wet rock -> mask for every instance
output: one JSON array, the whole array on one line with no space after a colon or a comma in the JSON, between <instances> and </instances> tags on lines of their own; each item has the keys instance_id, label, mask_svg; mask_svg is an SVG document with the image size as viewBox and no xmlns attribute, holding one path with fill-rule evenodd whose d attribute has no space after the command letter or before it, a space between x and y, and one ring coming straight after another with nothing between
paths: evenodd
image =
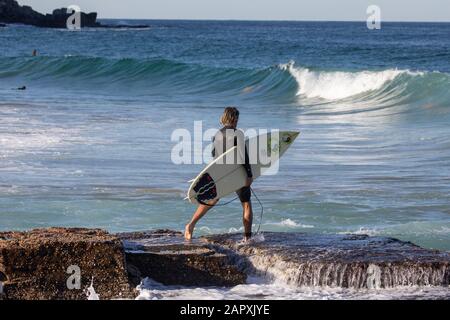
<instances>
[{"instance_id":1,"label":"wet rock","mask_svg":"<svg viewBox=\"0 0 450 320\"><path fill-rule=\"evenodd\" d=\"M86 289L92 284L101 299L107 299L123 297L134 297L134 292L128 281L126 266L122 242L116 237L102 230L57 228L32 230L28 232L6 232L0 233L0 280L3 284L3 299L86 299ZM76 277L78 266L80 273L80 285L78 290ZM67 286L68 279L72 286L72 290Z\"/></svg>"},{"instance_id":2,"label":"wet rock","mask_svg":"<svg viewBox=\"0 0 450 320\"><path fill-rule=\"evenodd\" d=\"M299 286L323 286L357 288L385 288L399 286L424 286L428 285L441 286L450 286L450 253L425 249L410 243L391 238L381 237L370 237L366 235L330 235L295 233L264 233L262 237L258 236L249 244L240 243L241 235L219 235L206 237L206 241L231 254L237 254L243 267L246 271L281 280L287 283Z\"/></svg>"},{"instance_id":3,"label":"wet rock","mask_svg":"<svg viewBox=\"0 0 450 320\"><path fill-rule=\"evenodd\" d=\"M137 285L142 278L149 277L158 282L167 285L202 286L233 286L245 283L246 279L246 274L238 269L227 255L214 250L206 243L200 240L185 243L182 233L167 230L118 234L124 243L130 276Z\"/></svg>"},{"instance_id":4,"label":"wet rock","mask_svg":"<svg viewBox=\"0 0 450 320\"><path fill-rule=\"evenodd\" d=\"M92 281L95 292L90 288L91 294L100 294L100 299L123 298L134 298L136 294L135 286L144 278L148 277L162 284L202 287L209 286L233 286L245 283L247 275L255 274L298 286L324 286L354 288L383 288L399 286L450 286L450 253L424 249L411 243L390 238L361 235L332 235L293 233L265 233L258 235L250 243L242 243L242 234L232 234L208 236L186 243L181 233L167 230L126 233L114 235L98 229L49 228L24 232L0 232L0 299L87 299L86 292ZM73 266L79 266L81 274L81 288L72 290L66 285L74 272ZM71 274L67 273L68 267L72 267Z\"/></svg>"}]
</instances>

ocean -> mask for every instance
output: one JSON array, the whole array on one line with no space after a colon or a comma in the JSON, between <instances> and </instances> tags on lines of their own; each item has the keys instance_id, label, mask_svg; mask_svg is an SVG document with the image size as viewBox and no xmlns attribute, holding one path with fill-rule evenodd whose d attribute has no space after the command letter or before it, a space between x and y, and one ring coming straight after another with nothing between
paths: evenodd
<instances>
[{"instance_id":1,"label":"ocean","mask_svg":"<svg viewBox=\"0 0 450 320\"><path fill-rule=\"evenodd\" d=\"M182 230L196 208L182 200L192 180L204 164L176 165L170 159L175 142L170 138L175 129L194 130L194 121L203 121L203 129L219 128L219 118L225 106L232 105L240 109L240 127L302 131L301 135L280 161L279 174L258 179L253 186L264 207L261 229L265 231L309 232L326 234L351 233L396 237L432 249L450 250L450 35L450 23L383 23L381 30L368 30L364 22L138 21L112 21L107 23L150 24L149 29L85 29L79 32L11 25L0 30L0 230L21 230L51 226L97 227L117 232L162 228ZM290 289L272 284L258 282L226 291L209 291L209 295L221 297L251 296L255 290L289 298L349 298L354 293L330 292ZM234 202L209 212L199 224L196 235L242 231L241 205ZM145 298L165 297L168 291L156 285L140 295ZM176 289L180 297L204 295L203 289ZM259 205L255 201L255 229L260 222ZM401 295L415 297L416 291L401 289ZM37 57L30 56L34 48L39 52ZM365 297L366 293L357 293L356 297ZM26 90L15 89L26 85Z\"/></svg>"}]
</instances>

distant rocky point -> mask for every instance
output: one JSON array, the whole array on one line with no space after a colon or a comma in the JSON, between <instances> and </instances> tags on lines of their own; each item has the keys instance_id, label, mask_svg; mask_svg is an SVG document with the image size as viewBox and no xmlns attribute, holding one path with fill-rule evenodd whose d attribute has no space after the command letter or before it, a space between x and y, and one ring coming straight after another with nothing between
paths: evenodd
<instances>
[{"instance_id":1,"label":"distant rocky point","mask_svg":"<svg viewBox=\"0 0 450 320\"><path fill-rule=\"evenodd\" d=\"M34 10L29 6L20 6L16 0L0 0L0 27L4 27L7 24L21 24L30 25L47 28L66 28L66 23L71 14L67 14L67 8L55 9L52 14L42 14ZM81 27L110 28L147 28L147 25L107 25L97 22L97 12L87 13L81 12Z\"/></svg>"}]
</instances>

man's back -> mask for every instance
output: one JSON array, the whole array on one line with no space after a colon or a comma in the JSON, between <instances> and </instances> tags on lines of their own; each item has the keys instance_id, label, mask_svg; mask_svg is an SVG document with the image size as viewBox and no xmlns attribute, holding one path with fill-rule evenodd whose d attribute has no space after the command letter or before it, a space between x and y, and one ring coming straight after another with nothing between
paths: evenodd
<instances>
[{"instance_id":1,"label":"man's back","mask_svg":"<svg viewBox=\"0 0 450 320\"><path fill-rule=\"evenodd\" d=\"M248 177L252 177L252 172L251 167L249 163L249 158L247 150L245 146L245 136L242 130L237 129L229 126L225 126L219 130L216 134L213 139L213 146L212 155L215 159L227 151L237 145L243 155L245 153L245 160L243 165Z\"/></svg>"}]
</instances>

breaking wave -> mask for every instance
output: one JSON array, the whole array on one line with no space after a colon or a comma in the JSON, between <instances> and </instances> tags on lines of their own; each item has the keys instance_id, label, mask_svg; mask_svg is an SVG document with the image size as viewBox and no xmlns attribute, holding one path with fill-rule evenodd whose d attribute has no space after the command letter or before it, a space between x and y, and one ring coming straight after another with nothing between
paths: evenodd
<instances>
[{"instance_id":1,"label":"breaking wave","mask_svg":"<svg viewBox=\"0 0 450 320\"><path fill-rule=\"evenodd\" d=\"M298 68L294 67L294 62L281 66L281 68L288 71L296 80L299 86L298 95L310 98L321 98L329 100L339 100L358 95L364 93L371 92L382 89L386 85L401 75L413 76L424 76L423 72L412 72L408 70L403 70L391 69L379 71L364 71L354 72L332 71L314 71L310 69L301 67Z\"/></svg>"},{"instance_id":2,"label":"breaking wave","mask_svg":"<svg viewBox=\"0 0 450 320\"><path fill-rule=\"evenodd\" d=\"M67 86L89 90L121 89L157 94L167 93L178 94L234 95L244 99L262 99L266 101L287 102L298 102L302 104L340 102L368 102L387 105L395 105L422 102L447 105L450 101L450 75L438 72L422 72L396 69L349 71L322 70L301 66L297 66L295 62L261 68L243 68L221 67L180 62L161 58L145 59L116 59L78 56L52 57L41 56L36 58L24 57L0 57L0 85L2 80L17 79L16 83Z\"/></svg>"}]
</instances>

